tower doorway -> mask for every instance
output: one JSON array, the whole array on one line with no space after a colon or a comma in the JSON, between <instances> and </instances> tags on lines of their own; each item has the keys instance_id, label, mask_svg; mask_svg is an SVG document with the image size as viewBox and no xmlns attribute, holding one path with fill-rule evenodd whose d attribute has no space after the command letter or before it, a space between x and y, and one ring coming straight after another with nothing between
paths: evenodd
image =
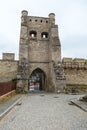
<instances>
[{"instance_id":1,"label":"tower doorway","mask_svg":"<svg viewBox=\"0 0 87 130\"><path fill-rule=\"evenodd\" d=\"M29 90L40 90L41 91L46 89L46 77L44 71L39 68L35 69L31 74L29 80Z\"/></svg>"}]
</instances>

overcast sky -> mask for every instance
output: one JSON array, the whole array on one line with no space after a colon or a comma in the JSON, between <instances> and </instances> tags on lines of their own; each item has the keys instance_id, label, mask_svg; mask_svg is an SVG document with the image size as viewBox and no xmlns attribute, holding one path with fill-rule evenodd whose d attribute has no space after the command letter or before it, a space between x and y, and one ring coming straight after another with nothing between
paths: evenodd
<instances>
[{"instance_id":1,"label":"overcast sky","mask_svg":"<svg viewBox=\"0 0 87 130\"><path fill-rule=\"evenodd\" d=\"M58 24L59 28L59 34L62 48L62 57L82 58L83 58L87 59L87 0L42 0L2 0L0 3L0 58L2 57L2 53L5 52L10 52L15 53L16 57L16 59L18 59L19 49L20 28L20 26L21 18L20 20L22 10L27 10L29 14L29 15L34 16L48 17L48 14L53 12L56 16L56 24Z\"/></svg>"}]
</instances>

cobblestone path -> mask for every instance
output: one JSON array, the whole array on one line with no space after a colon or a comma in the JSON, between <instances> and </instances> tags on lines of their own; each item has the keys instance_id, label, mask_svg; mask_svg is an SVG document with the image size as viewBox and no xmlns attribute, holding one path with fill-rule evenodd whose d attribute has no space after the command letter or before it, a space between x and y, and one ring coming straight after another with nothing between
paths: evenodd
<instances>
[{"instance_id":1,"label":"cobblestone path","mask_svg":"<svg viewBox=\"0 0 87 130\"><path fill-rule=\"evenodd\" d=\"M77 98L80 96L78 95L67 95L47 94L45 93L41 94L35 93L37 94L32 94L24 95L21 105L17 105L3 118L0 122L0 130L87 130L87 112L85 112L79 108L73 105L70 105L68 104L71 99Z\"/></svg>"}]
</instances>

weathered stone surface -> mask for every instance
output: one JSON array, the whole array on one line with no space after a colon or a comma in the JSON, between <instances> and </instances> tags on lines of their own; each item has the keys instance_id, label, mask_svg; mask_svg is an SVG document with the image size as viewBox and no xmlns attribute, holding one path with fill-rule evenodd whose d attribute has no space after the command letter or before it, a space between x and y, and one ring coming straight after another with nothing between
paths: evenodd
<instances>
[{"instance_id":1,"label":"weathered stone surface","mask_svg":"<svg viewBox=\"0 0 87 130\"><path fill-rule=\"evenodd\" d=\"M49 14L49 16L48 18L44 17L28 16L27 15L27 11L23 11L22 13L21 26L20 40L19 49L20 47L19 53L19 65L22 59L25 59L26 62L27 60L28 66L26 70L26 77L30 78L31 73L36 69L38 68L42 70L45 74L45 80L41 81L43 82L44 81L46 85L45 90L50 91L55 91L56 83L56 78L53 66L53 61L61 61L61 46L58 34L58 27L59 26L55 25L55 14L53 13ZM25 85L21 85L22 83L22 78L24 81L23 75L24 71L23 73L24 68L20 71L20 66L21 68L20 64L18 68L18 76L20 72L20 74L19 78L20 77L23 77L19 79L17 86L19 88L25 88L22 86L27 86ZM61 72L64 73L64 71ZM28 86L27 87L28 89Z\"/></svg>"},{"instance_id":2,"label":"weathered stone surface","mask_svg":"<svg viewBox=\"0 0 87 130\"><path fill-rule=\"evenodd\" d=\"M14 60L14 53L3 53L3 58L2 56L3 60Z\"/></svg>"},{"instance_id":3,"label":"weathered stone surface","mask_svg":"<svg viewBox=\"0 0 87 130\"><path fill-rule=\"evenodd\" d=\"M18 62L19 61L14 61L4 60L0 60L0 82L6 82L11 81L11 80L16 78L17 74Z\"/></svg>"},{"instance_id":4,"label":"weathered stone surface","mask_svg":"<svg viewBox=\"0 0 87 130\"><path fill-rule=\"evenodd\" d=\"M66 83L69 84L78 84L87 85L87 70L79 69L80 70L76 69L64 69L64 70L66 77Z\"/></svg>"},{"instance_id":5,"label":"weathered stone surface","mask_svg":"<svg viewBox=\"0 0 87 130\"><path fill-rule=\"evenodd\" d=\"M56 86L55 90L56 92L61 91L59 92L64 92L64 91L66 87L66 80L63 67L62 68L62 63L59 61L55 62L54 60L53 65L56 79Z\"/></svg>"}]
</instances>

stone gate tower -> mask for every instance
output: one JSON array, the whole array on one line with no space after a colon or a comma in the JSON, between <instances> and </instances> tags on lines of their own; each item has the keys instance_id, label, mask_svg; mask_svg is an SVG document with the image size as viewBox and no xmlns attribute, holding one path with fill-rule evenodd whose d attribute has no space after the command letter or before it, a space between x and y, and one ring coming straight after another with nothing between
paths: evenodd
<instances>
[{"instance_id":1,"label":"stone gate tower","mask_svg":"<svg viewBox=\"0 0 87 130\"><path fill-rule=\"evenodd\" d=\"M65 87L65 78L63 68L61 62L61 46L58 34L58 27L55 23L55 15L54 13L50 13L48 17L44 17L28 16L28 12L25 10L22 11L21 22L20 43L19 46L19 64L17 78L17 89L22 92L28 92L32 84L38 86L36 89L48 91L58 91L58 89L62 89L61 90Z\"/></svg>"}]
</instances>

